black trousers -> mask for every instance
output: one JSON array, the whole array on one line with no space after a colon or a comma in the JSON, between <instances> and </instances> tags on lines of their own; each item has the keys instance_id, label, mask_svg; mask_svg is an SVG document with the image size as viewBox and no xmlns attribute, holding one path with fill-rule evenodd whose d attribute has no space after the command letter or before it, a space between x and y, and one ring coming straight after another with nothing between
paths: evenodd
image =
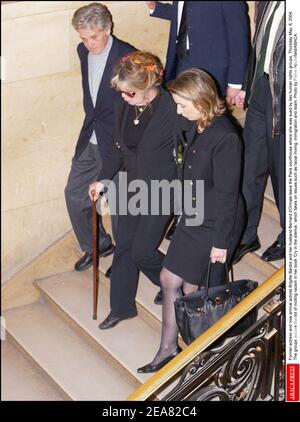
<instances>
[{"instance_id":1,"label":"black trousers","mask_svg":"<svg viewBox=\"0 0 300 422\"><path fill-rule=\"evenodd\" d=\"M164 257L157 249L166 230L166 226L170 220L170 216L145 216L119 215L116 244L112 266L110 290L110 297L111 315L124 318L126 317L135 316L137 312L135 302L135 298L137 290L139 273L140 269L155 285L160 285L160 272L162 268Z\"/></svg>"},{"instance_id":2,"label":"black trousers","mask_svg":"<svg viewBox=\"0 0 300 422\"><path fill-rule=\"evenodd\" d=\"M245 158L244 167L243 186L242 190L246 203L248 218L247 226L241 242L247 244L254 240L256 236L260 218L267 178L270 175L276 203L280 216L280 223L282 230L277 240L284 243L285 214L285 135L281 134L272 138L272 99L268 77L265 75L255 82L248 110L247 110L245 123L243 133L245 148Z\"/></svg>"},{"instance_id":3,"label":"black trousers","mask_svg":"<svg viewBox=\"0 0 300 422\"><path fill-rule=\"evenodd\" d=\"M92 253L92 203L88 195L88 190L90 183L94 182L101 170L103 163L98 146L90 143L89 142L86 148L79 158L73 158L71 169L65 191L66 203L72 226L81 248L85 252ZM99 250L107 247L111 242L110 236L106 233L102 223L101 215L99 217ZM117 223L117 216L112 216L112 226L114 235L115 235Z\"/></svg>"}]
</instances>

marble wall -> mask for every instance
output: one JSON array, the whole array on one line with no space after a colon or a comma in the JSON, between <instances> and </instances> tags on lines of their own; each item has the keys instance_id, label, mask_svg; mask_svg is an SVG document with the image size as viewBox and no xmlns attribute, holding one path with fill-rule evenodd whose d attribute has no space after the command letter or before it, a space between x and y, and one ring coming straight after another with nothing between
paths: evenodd
<instances>
[{"instance_id":1,"label":"marble wall","mask_svg":"<svg viewBox=\"0 0 300 422\"><path fill-rule=\"evenodd\" d=\"M64 200L64 190L75 146L83 117L80 70L76 47L79 40L78 35L71 25L71 18L76 8L91 2L71 1L21 1L2 4L2 52L1 63L2 105L2 138L1 149L2 171L2 281L6 281L64 234L71 228ZM109 8L114 18L114 34L141 49L146 49L160 56L163 62L166 53L169 25L167 21L149 18L145 1L103 1ZM252 2L248 2L252 13Z\"/></svg>"}]
</instances>

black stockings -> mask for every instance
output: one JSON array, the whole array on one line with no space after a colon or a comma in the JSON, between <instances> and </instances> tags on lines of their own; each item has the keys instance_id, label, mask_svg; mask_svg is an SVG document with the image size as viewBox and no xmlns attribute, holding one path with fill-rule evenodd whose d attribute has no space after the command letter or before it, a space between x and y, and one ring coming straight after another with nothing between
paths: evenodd
<instances>
[{"instance_id":1,"label":"black stockings","mask_svg":"<svg viewBox=\"0 0 300 422\"><path fill-rule=\"evenodd\" d=\"M178 331L175 316L174 303L176 299L182 296L182 289L184 294L187 294L198 290L198 286L187 282L165 268L163 268L160 275L161 285L163 292L162 317L162 330L160 347L152 363L153 364L157 364L175 351L178 345L177 343Z\"/></svg>"}]
</instances>

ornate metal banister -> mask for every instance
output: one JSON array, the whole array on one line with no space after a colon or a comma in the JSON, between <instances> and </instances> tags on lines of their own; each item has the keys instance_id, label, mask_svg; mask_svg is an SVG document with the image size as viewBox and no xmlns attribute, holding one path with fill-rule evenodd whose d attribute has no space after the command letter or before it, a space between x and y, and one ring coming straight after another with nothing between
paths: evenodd
<instances>
[{"instance_id":1,"label":"ornate metal banister","mask_svg":"<svg viewBox=\"0 0 300 422\"><path fill-rule=\"evenodd\" d=\"M186 348L159 371L150 378L140 387L128 397L128 400L143 401L151 397L181 371L185 368L238 321L242 318L252 309L262 302L272 293L276 291L284 282L284 267L281 267L279 270L259 286L249 295L218 321L204 333ZM246 341L248 337L238 336L237 339L225 346L229 348L225 354L231 349L237 346L237 342ZM278 304L269 311L276 316L276 306L281 306ZM257 328L263 327L263 321L259 320ZM222 389L223 399L229 399ZM166 400L172 400L171 395L167 395ZM271 336L270 332L265 335Z\"/></svg>"}]
</instances>

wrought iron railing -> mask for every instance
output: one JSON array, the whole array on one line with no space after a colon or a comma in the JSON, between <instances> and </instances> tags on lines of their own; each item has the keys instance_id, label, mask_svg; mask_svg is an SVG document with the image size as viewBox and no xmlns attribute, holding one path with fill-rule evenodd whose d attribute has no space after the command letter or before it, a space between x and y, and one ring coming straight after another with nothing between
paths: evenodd
<instances>
[{"instance_id":1,"label":"wrought iron railing","mask_svg":"<svg viewBox=\"0 0 300 422\"><path fill-rule=\"evenodd\" d=\"M181 375L179 382L169 393L163 396L162 400L170 401L172 400L183 401L187 400L206 401L216 400L225 401L279 401L284 398L284 290L282 286L284 282L284 270L282 266L275 274L270 277L208 330L186 348L163 368L149 379L130 396L127 400L146 400L155 396L160 389L161 392L173 377ZM264 313L255 324L242 334L228 341L222 347L206 350L239 320L255 307L263 304Z\"/></svg>"}]
</instances>

